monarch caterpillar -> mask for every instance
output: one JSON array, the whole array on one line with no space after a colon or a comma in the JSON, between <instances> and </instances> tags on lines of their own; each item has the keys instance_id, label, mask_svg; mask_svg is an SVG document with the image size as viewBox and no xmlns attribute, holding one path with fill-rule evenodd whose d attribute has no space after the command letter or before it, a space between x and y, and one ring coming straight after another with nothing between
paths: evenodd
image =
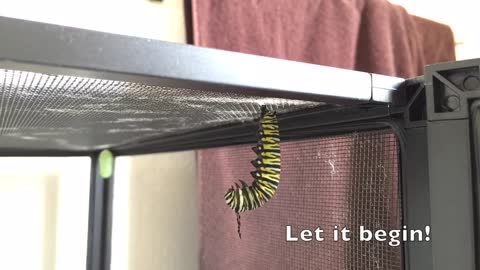
<instances>
[{"instance_id":1,"label":"monarch caterpillar","mask_svg":"<svg viewBox=\"0 0 480 270\"><path fill-rule=\"evenodd\" d=\"M253 182L250 186L240 179L241 186L237 183L233 186L225 193L224 197L227 205L234 210L237 216L238 234L241 239L240 224L240 213L249 210L253 210L262 206L275 194L279 183L281 166L280 143L278 122L275 111L271 111L267 110L266 106L262 106L261 111L261 116L259 121L258 142L252 149L258 157L250 162L257 170L250 172L253 178Z\"/></svg>"}]
</instances>

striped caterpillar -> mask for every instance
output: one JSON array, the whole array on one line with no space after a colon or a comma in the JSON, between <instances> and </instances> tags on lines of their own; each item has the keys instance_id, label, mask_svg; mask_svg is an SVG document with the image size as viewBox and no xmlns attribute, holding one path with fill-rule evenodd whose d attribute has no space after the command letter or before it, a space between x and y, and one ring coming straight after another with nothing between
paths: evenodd
<instances>
[{"instance_id":1,"label":"striped caterpillar","mask_svg":"<svg viewBox=\"0 0 480 270\"><path fill-rule=\"evenodd\" d=\"M224 196L227 205L234 210L237 216L238 234L241 239L240 224L240 213L249 210L253 210L262 206L275 194L280 178L280 169L281 165L279 129L278 122L275 111L271 111L267 110L266 106L262 106L261 111L261 116L259 121L258 142L252 149L257 155L257 159L250 161L257 170L250 172L254 180L250 186L243 181L239 180L241 186L237 183L228 190Z\"/></svg>"}]
</instances>

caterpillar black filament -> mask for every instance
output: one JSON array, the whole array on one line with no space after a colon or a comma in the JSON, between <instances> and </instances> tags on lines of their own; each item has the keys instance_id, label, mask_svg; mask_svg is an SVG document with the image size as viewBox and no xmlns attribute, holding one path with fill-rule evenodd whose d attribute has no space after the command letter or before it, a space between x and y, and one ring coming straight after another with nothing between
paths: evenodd
<instances>
[{"instance_id":1,"label":"caterpillar black filament","mask_svg":"<svg viewBox=\"0 0 480 270\"><path fill-rule=\"evenodd\" d=\"M262 106L258 134L258 144L251 149L256 153L257 158L250 163L257 169L251 172L253 179L253 183L249 186L243 181L239 179L240 185L237 183L226 192L224 197L228 206L232 208L237 215L238 231L239 236L241 239L240 224L240 213L249 210L253 210L262 206L275 194L279 183L281 166L280 143L278 122L275 111L271 111L267 110L266 106Z\"/></svg>"}]
</instances>

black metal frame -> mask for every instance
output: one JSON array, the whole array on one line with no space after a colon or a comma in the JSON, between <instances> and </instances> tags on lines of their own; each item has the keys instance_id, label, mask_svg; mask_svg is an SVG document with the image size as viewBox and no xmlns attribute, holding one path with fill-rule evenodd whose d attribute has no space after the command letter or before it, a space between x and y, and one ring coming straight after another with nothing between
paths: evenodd
<instances>
[{"instance_id":1,"label":"black metal frame","mask_svg":"<svg viewBox=\"0 0 480 270\"><path fill-rule=\"evenodd\" d=\"M471 126L472 132L471 132L474 150L473 153L473 167L474 175L473 180L474 209L474 213L475 223L478 229L475 231L476 237L476 251L475 255L477 259L477 266L480 265L480 231L478 228L480 225L480 131L480 101L478 100L471 103Z\"/></svg>"},{"instance_id":2,"label":"black metal frame","mask_svg":"<svg viewBox=\"0 0 480 270\"><path fill-rule=\"evenodd\" d=\"M477 269L480 265L479 256L479 235L478 160L478 125L476 112L479 104L476 99L480 98L480 86L479 59L426 66L425 76L405 85L405 92L409 100L405 108L404 121L406 136L406 147L402 159L403 175L402 179L404 210L404 223L410 228L421 228L427 225L431 226L431 241L427 242L409 243L405 245L405 265L407 270Z\"/></svg>"},{"instance_id":3,"label":"black metal frame","mask_svg":"<svg viewBox=\"0 0 480 270\"><path fill-rule=\"evenodd\" d=\"M293 140L345 132L389 127L397 134L401 149L403 212L403 223L409 228L423 228L426 224L432 227L431 242L408 242L404 244L404 270L430 270L457 269L472 270L480 267L480 149L480 101L480 60L465 61L427 66L425 76L403 82L399 79L366 73L342 70L268 58L108 34L0 17L0 63L6 68L109 79L127 80L158 85L238 92L254 95L312 100L333 103L322 108L302 111L279 116L283 140ZM98 174L98 153L62 151L23 151L3 149L2 156L57 156L90 155L92 159L87 270L110 269L113 186L113 178L104 181ZM140 141L112 149L115 155L129 155L202 148L254 142L255 125L246 123L196 131L192 133ZM191 67L202 66L201 72ZM186 61L190 65L178 65ZM30 46L32 39L36 46Z\"/></svg>"},{"instance_id":4,"label":"black metal frame","mask_svg":"<svg viewBox=\"0 0 480 270\"><path fill-rule=\"evenodd\" d=\"M111 255L112 214L113 208L113 194L114 178L113 176L107 179L103 179L99 174L98 161L99 152L91 155L91 172L89 208L88 233L87 254L87 270L106 270L110 269Z\"/></svg>"},{"instance_id":5,"label":"black metal frame","mask_svg":"<svg viewBox=\"0 0 480 270\"><path fill-rule=\"evenodd\" d=\"M182 88L237 93L248 95L318 101L337 104L348 104L374 101L379 102L390 102L395 99L394 91L403 79L310 64L199 47L134 37L124 36L55 25L8 18L0 16L0 63L2 68L35 72L134 82L146 84ZM336 78L343 77L341 84Z\"/></svg>"}]
</instances>

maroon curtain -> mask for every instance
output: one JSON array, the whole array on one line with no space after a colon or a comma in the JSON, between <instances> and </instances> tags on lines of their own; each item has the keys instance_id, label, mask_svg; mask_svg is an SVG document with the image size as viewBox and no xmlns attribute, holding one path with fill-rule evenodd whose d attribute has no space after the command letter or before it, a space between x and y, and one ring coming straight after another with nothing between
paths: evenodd
<instances>
[{"instance_id":1,"label":"maroon curtain","mask_svg":"<svg viewBox=\"0 0 480 270\"><path fill-rule=\"evenodd\" d=\"M347 1L325 0L277 0L273 1L261 0L230 0L226 1L210 0L192 0L193 38L195 45L222 49L298 61L407 78L423 74L423 67L427 64L455 60L453 33L448 26L410 15L400 6L393 5L385 0L357 0Z\"/></svg>"}]
</instances>

